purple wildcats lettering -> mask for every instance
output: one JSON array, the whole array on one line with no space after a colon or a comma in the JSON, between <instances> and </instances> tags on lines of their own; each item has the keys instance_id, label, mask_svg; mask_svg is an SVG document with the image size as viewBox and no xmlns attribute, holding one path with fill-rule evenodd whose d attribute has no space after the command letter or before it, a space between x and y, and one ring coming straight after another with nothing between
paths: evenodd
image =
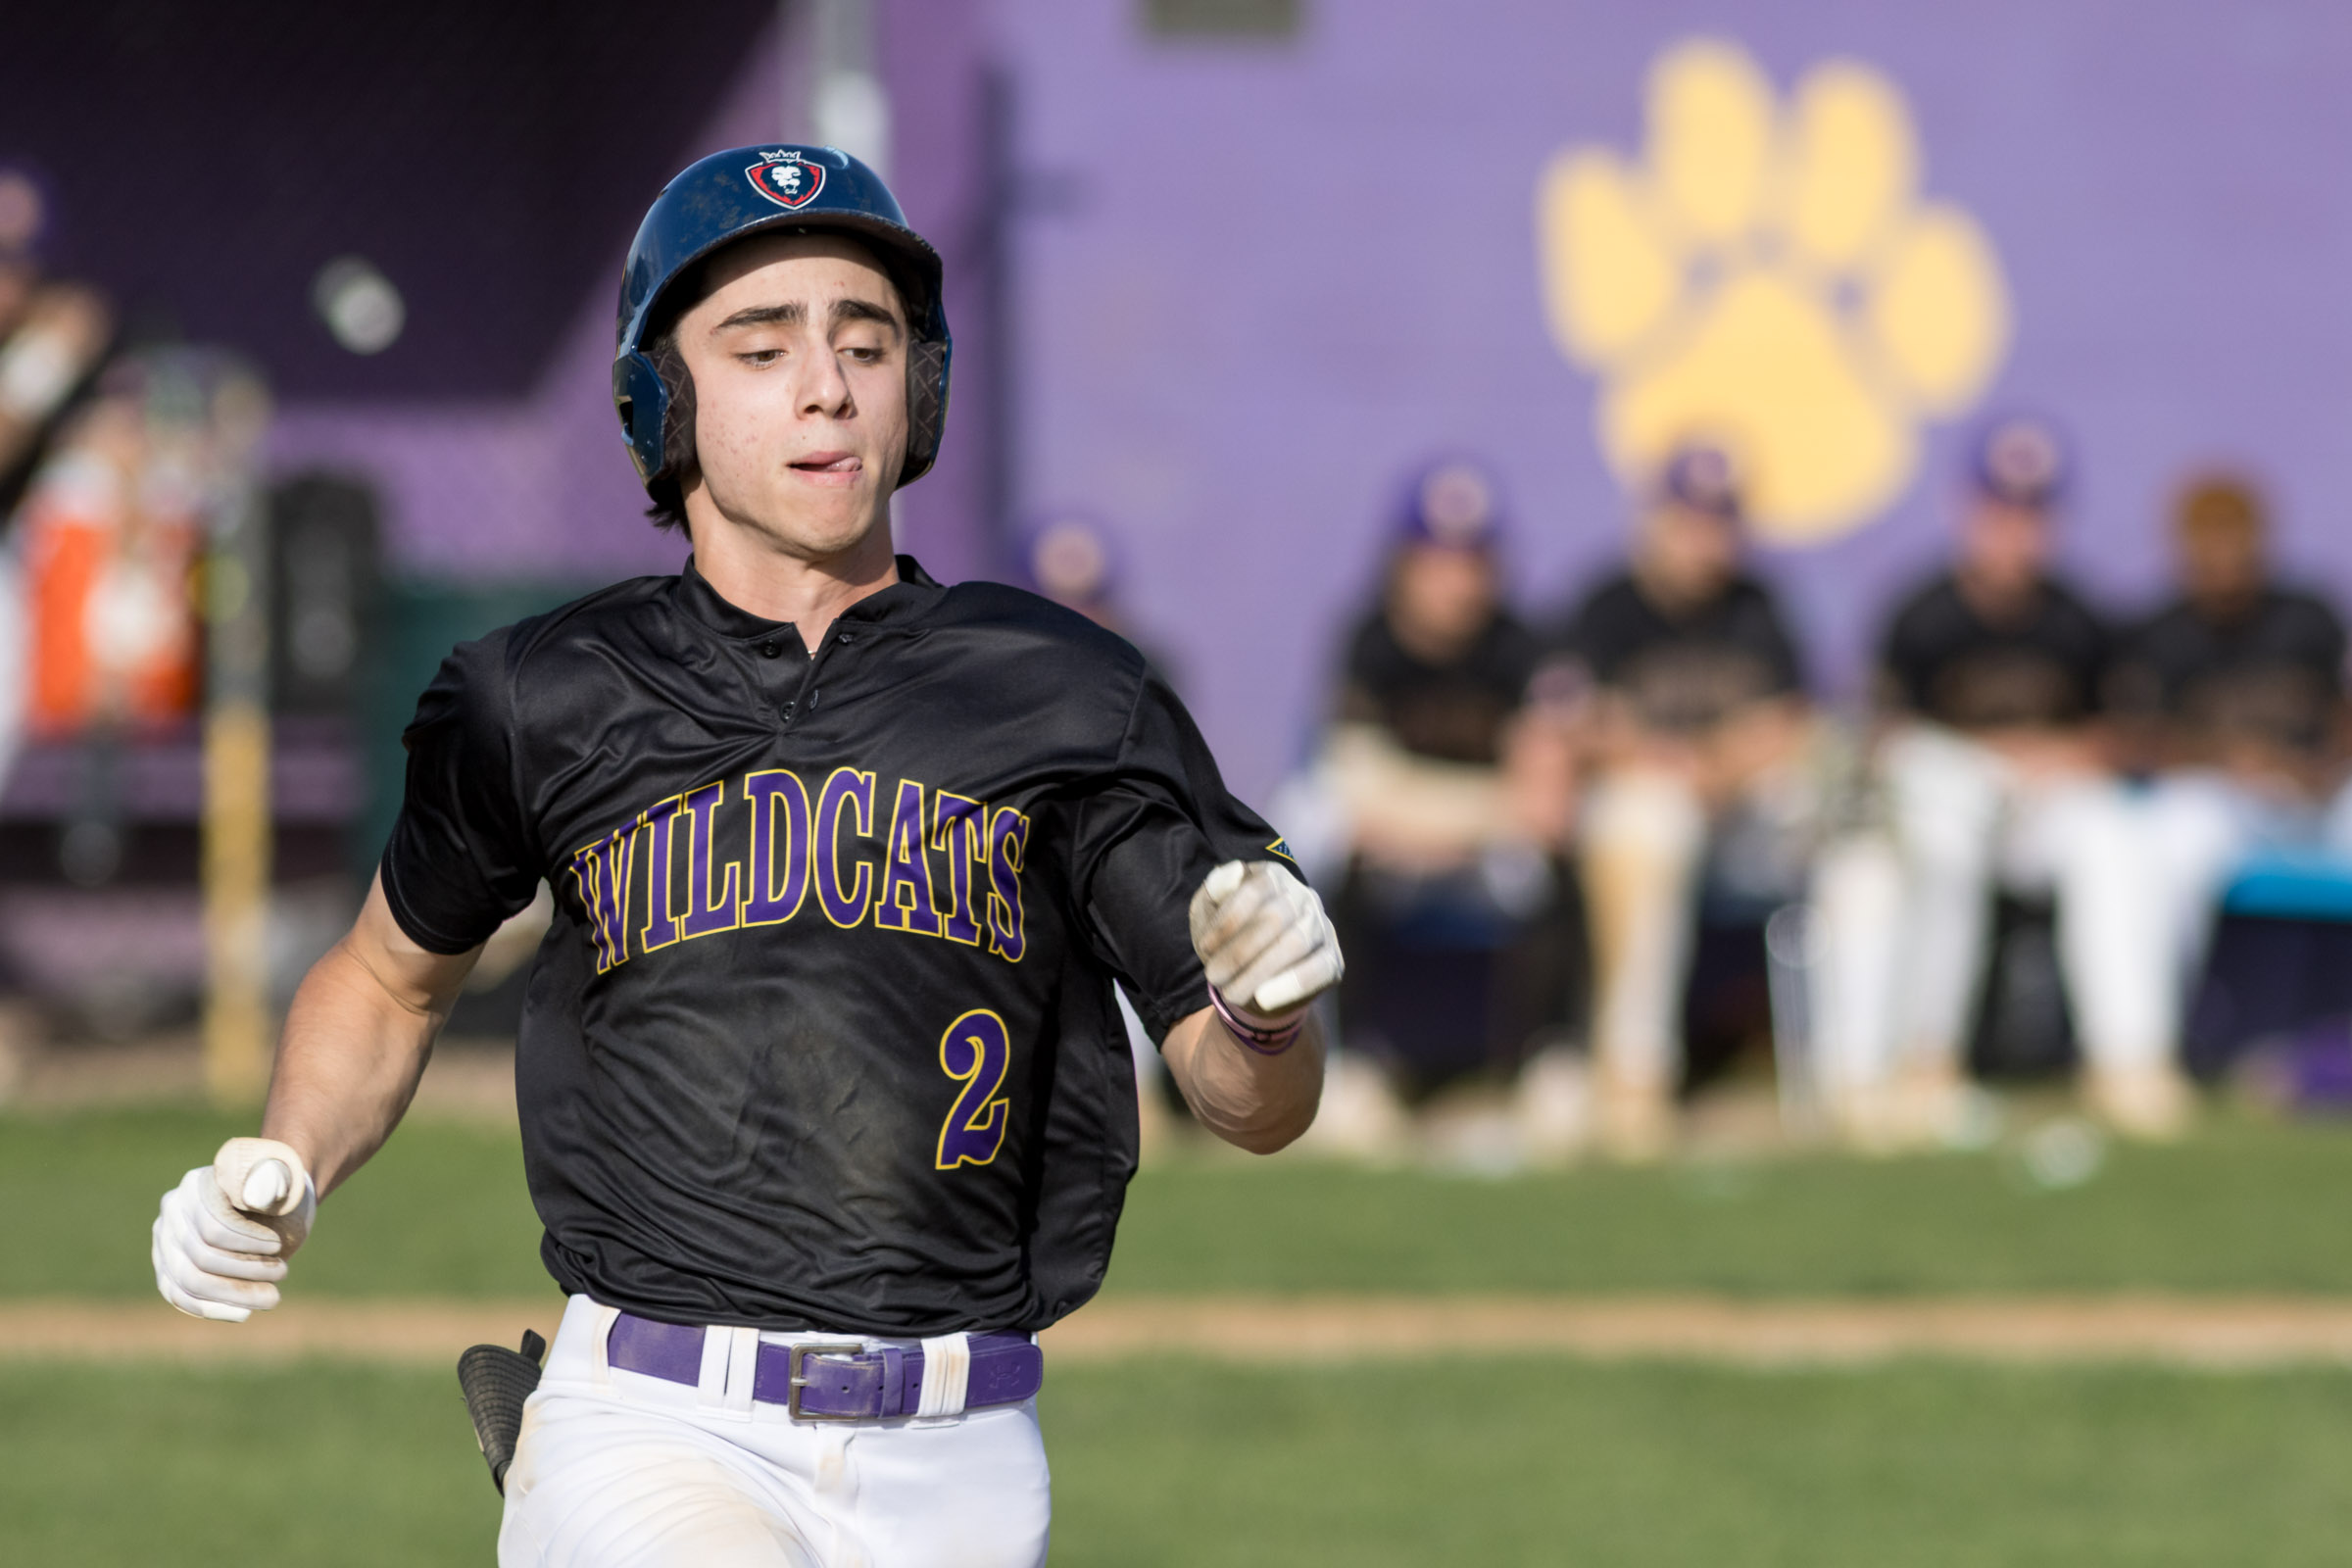
<instances>
[{"instance_id":1,"label":"purple wildcats lettering","mask_svg":"<svg viewBox=\"0 0 2352 1568\"><path fill-rule=\"evenodd\" d=\"M885 880L880 898L875 903L872 916L877 927L932 936L942 935L942 921L933 900L933 880L926 846L924 789L920 783L903 779L898 789L887 845Z\"/></svg>"},{"instance_id":2,"label":"purple wildcats lettering","mask_svg":"<svg viewBox=\"0 0 2352 1568\"><path fill-rule=\"evenodd\" d=\"M689 906L681 927L688 940L739 927L742 915L737 863L724 861L723 893L718 889L718 864L714 863L717 810L725 799L725 781L718 781L688 793L683 802L689 828Z\"/></svg>"},{"instance_id":3,"label":"purple wildcats lettering","mask_svg":"<svg viewBox=\"0 0 2352 1568\"><path fill-rule=\"evenodd\" d=\"M991 818L989 832L990 898L989 903L990 950L1016 964L1025 953L1025 919L1019 881L1030 828L1029 819L1013 808L999 808Z\"/></svg>"},{"instance_id":4,"label":"purple wildcats lettering","mask_svg":"<svg viewBox=\"0 0 2352 1568\"><path fill-rule=\"evenodd\" d=\"M986 807L981 803L942 790L937 793L936 827L931 846L947 853L947 884L951 896L949 908L939 911L946 939L969 946L978 946L983 931L972 902L973 864L987 861L985 835Z\"/></svg>"},{"instance_id":5,"label":"purple wildcats lettering","mask_svg":"<svg viewBox=\"0 0 2352 1568\"><path fill-rule=\"evenodd\" d=\"M749 773L744 790L752 810L749 864L752 887L742 914L745 927L780 923L795 916L805 899L809 879L810 811L806 790L797 776L788 770L778 769Z\"/></svg>"},{"instance_id":6,"label":"purple wildcats lettering","mask_svg":"<svg viewBox=\"0 0 2352 1568\"><path fill-rule=\"evenodd\" d=\"M871 868L860 860L847 891L840 886L840 844L841 815L845 806L855 807L855 832L859 838L871 837L876 775L846 768L835 769L823 786L816 808L812 849L818 897L827 918L839 927L855 927L865 917L872 890Z\"/></svg>"},{"instance_id":7,"label":"purple wildcats lettering","mask_svg":"<svg viewBox=\"0 0 2352 1568\"><path fill-rule=\"evenodd\" d=\"M633 854L639 823L632 822L575 853L571 867L582 905L589 915L599 975L627 960L630 956L627 925Z\"/></svg>"},{"instance_id":8,"label":"purple wildcats lettering","mask_svg":"<svg viewBox=\"0 0 2352 1568\"><path fill-rule=\"evenodd\" d=\"M683 797L673 797L653 808L644 819L652 829L648 857L648 912L642 938L642 949L649 954L680 941L680 924L675 901L674 827L684 814Z\"/></svg>"}]
</instances>

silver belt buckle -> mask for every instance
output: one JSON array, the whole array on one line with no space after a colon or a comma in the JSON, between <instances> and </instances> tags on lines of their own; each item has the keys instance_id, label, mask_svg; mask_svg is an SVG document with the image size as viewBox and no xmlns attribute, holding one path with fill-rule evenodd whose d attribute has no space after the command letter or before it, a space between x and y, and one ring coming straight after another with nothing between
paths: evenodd
<instances>
[{"instance_id":1,"label":"silver belt buckle","mask_svg":"<svg viewBox=\"0 0 2352 1568\"><path fill-rule=\"evenodd\" d=\"M867 1418L853 1414L806 1411L802 1407L803 1391L811 1382L805 1367L808 1357L858 1357L866 1353L863 1342L796 1342L789 1347L787 1410L789 1418L796 1421L857 1421Z\"/></svg>"}]
</instances>

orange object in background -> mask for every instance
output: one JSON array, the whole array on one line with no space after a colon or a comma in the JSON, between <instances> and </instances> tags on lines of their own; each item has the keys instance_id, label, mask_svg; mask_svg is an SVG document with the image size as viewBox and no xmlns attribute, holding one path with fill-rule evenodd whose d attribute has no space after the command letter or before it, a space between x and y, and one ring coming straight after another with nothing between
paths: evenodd
<instances>
[{"instance_id":1,"label":"orange object in background","mask_svg":"<svg viewBox=\"0 0 2352 1568\"><path fill-rule=\"evenodd\" d=\"M46 466L25 509L24 574L31 624L31 666L26 722L36 736L66 736L99 724L151 728L191 715L197 696L200 642L190 580L200 537L192 485L175 481L183 466L158 450L135 404L109 401L91 409Z\"/></svg>"}]
</instances>

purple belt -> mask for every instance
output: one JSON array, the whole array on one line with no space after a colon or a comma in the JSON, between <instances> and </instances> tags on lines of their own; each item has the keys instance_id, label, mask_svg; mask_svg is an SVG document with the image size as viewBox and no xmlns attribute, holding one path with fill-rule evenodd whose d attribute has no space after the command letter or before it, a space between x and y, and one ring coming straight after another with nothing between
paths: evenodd
<instances>
[{"instance_id":1,"label":"purple belt","mask_svg":"<svg viewBox=\"0 0 2352 1568\"><path fill-rule=\"evenodd\" d=\"M789 1345L761 1343L756 1353L753 1399L786 1406L794 1419L854 1421L911 1416L919 1409L926 1357L922 1349L884 1346L867 1350L860 1342L810 1342ZM689 1386L700 1384L705 1328L667 1324L620 1312L606 1342L611 1366ZM969 1364L964 1402L965 1409L1019 1402L1037 1395L1043 1380L1043 1351L1026 1336L1006 1334L969 1335Z\"/></svg>"}]
</instances>

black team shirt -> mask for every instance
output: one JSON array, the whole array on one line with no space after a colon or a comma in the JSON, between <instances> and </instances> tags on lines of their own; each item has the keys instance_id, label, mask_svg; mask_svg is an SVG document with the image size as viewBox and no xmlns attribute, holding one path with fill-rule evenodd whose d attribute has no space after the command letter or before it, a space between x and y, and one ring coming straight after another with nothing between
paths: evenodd
<instances>
[{"instance_id":1,"label":"black team shirt","mask_svg":"<svg viewBox=\"0 0 2352 1568\"><path fill-rule=\"evenodd\" d=\"M1801 670L1793 642L1768 589L1750 577L1737 576L1710 600L1671 614L1654 604L1629 572L1601 582L1573 612L1555 640L1561 658L1585 667L1593 681L1625 697L1644 724L1660 731L1703 731L1757 701L1792 694L1801 688Z\"/></svg>"},{"instance_id":2,"label":"black team shirt","mask_svg":"<svg viewBox=\"0 0 2352 1568\"><path fill-rule=\"evenodd\" d=\"M1890 625L1882 652L1883 675L1894 705L1961 730L2082 723L2098 706L2099 684L2109 649L2108 634L2092 612L2065 586L2045 578L2029 606L2016 618L1989 622L1969 606L1951 575L1936 578L1901 605Z\"/></svg>"},{"instance_id":3,"label":"black team shirt","mask_svg":"<svg viewBox=\"0 0 2352 1568\"><path fill-rule=\"evenodd\" d=\"M2171 718L2206 747L2248 741L2285 752L2320 756L2331 744L2342 701L2346 636L2341 620L2326 603L2307 593L2271 586L2234 614L2215 616L2183 599L2164 609L2125 636L2109 683L2110 698L2120 710Z\"/></svg>"},{"instance_id":4,"label":"black team shirt","mask_svg":"<svg viewBox=\"0 0 2352 1568\"><path fill-rule=\"evenodd\" d=\"M990 583L942 588L902 556L902 580L846 610L812 660L793 629L727 604L696 572L629 581L456 649L424 695L410 730L407 797L380 869L392 914L421 947L452 955L478 944L549 881L557 912L533 966L518 1042L517 1090L528 1178L550 1271L564 1288L659 1320L913 1335L1043 1328L1098 1288L1137 1152L1132 1061L1111 993L1122 982L1155 1037L1209 1001L1186 923L1189 897L1219 861L1285 858L1273 830L1227 792L1198 729L1131 645L1041 598Z\"/></svg>"},{"instance_id":5,"label":"black team shirt","mask_svg":"<svg viewBox=\"0 0 2352 1568\"><path fill-rule=\"evenodd\" d=\"M1378 725L1406 753L1451 762L1492 765L1499 760L1503 728L1522 703L1540 652L1533 635L1506 613L1496 613L1454 659L1434 663L1407 650L1396 638L1384 612L1376 612L1360 622L1348 639L1340 707L1342 721Z\"/></svg>"}]
</instances>

